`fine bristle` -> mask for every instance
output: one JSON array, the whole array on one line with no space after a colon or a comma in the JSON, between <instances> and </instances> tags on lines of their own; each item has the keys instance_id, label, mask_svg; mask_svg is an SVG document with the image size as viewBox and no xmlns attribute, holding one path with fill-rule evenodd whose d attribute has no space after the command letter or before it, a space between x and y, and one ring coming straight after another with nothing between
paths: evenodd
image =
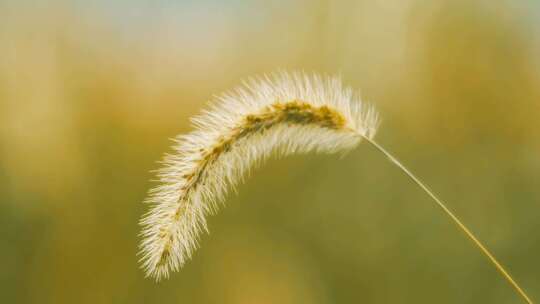
<instances>
[{"instance_id":1,"label":"fine bristle","mask_svg":"<svg viewBox=\"0 0 540 304\"><path fill-rule=\"evenodd\" d=\"M164 158L165 167L159 170L158 177L161 184L151 191L146 201L151 205L150 210L141 220L143 240L140 245L142 266L148 275L158 280L168 277L170 271L178 271L191 256L197 245L200 232L207 231L206 216L215 212L230 188L234 187L251 167L272 155L284 155L314 151L328 153L348 150L354 147L364 138L372 139L378 127L378 117L373 108L362 103L352 90L343 86L338 78L296 73L290 74L283 72L267 77L249 79L236 89L217 98L210 110L192 120L197 130L177 138L174 153Z\"/></svg>"}]
</instances>

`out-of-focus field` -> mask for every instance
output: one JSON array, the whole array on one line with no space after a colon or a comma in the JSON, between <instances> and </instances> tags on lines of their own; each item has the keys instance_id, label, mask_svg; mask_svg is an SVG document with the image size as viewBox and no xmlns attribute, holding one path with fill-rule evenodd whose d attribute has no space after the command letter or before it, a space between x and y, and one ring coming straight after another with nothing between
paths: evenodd
<instances>
[{"instance_id":1,"label":"out-of-focus field","mask_svg":"<svg viewBox=\"0 0 540 304\"><path fill-rule=\"evenodd\" d=\"M159 284L145 278L137 263L139 219L147 208L142 203L159 160L176 134L190 131L189 117L199 112L213 95L235 86L242 78L283 68L338 74L378 108L384 120L377 139L422 177L495 253L532 297L540 302L540 38L540 4L536 1L284 1L212 1L66 1L0 1L0 303L425 303L520 303L515 293L479 252L431 201L367 144L341 158L330 155L313 155L274 160L256 170L216 217L209 218L210 235L203 236L200 249L182 271Z\"/></svg>"}]
</instances>

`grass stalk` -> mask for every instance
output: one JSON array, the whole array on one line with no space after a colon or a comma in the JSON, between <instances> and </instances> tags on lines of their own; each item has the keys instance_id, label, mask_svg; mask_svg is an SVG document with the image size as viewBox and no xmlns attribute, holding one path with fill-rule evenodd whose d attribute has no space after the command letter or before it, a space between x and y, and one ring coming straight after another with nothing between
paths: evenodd
<instances>
[{"instance_id":1,"label":"grass stalk","mask_svg":"<svg viewBox=\"0 0 540 304\"><path fill-rule=\"evenodd\" d=\"M480 250L489 260L505 279L523 299L527 304L533 304L532 300L495 257L487 248L463 223L446 205L443 201L436 196L430 189L390 153L376 142L370 138L364 137L365 140L372 146L382 153L407 176L411 180L421 188L452 220L458 227Z\"/></svg>"}]
</instances>

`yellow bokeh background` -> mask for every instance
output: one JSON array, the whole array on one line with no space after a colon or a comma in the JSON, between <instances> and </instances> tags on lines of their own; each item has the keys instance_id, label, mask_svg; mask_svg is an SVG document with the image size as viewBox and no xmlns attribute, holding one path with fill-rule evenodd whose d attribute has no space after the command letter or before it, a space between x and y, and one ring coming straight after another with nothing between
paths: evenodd
<instances>
[{"instance_id":1,"label":"yellow bokeh background","mask_svg":"<svg viewBox=\"0 0 540 304\"><path fill-rule=\"evenodd\" d=\"M482 303L519 303L517 295L479 252L435 205L382 156L366 144L342 157L331 155L296 156L271 162L253 171L249 179L227 201L219 214L208 219L211 234L202 236L201 247L183 270L159 284L145 278L137 263L139 219L146 209L142 201L152 184L152 171L176 134L190 132L189 118L202 110L212 96L237 85L244 78L281 69L336 74L378 108L383 121L377 139L430 185L503 262L532 298L540 301L540 55L540 4L536 1L417 1L335 1L325 0L217 1L6 1L0 2L0 244L0 302L5 303Z\"/></svg>"}]
</instances>

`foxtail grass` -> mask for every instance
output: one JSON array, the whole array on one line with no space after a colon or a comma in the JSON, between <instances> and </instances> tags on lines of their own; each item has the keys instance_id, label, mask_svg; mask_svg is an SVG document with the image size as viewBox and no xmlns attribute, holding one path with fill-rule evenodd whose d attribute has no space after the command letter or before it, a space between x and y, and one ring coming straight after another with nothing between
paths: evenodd
<instances>
[{"instance_id":1,"label":"foxtail grass","mask_svg":"<svg viewBox=\"0 0 540 304\"><path fill-rule=\"evenodd\" d=\"M382 153L433 200L480 250L516 291L528 304L533 302L495 257L444 203L422 182L386 150L374 140L379 124L378 114L373 107L362 102L352 89L343 86L339 78L281 72L268 77L250 79L234 90L219 96L210 109L192 120L197 130L177 138L173 153L164 157L164 166L158 173L160 185L151 190L146 202L152 206L141 222L143 239L140 246L141 263L147 275L159 281L168 277L171 271L178 271L191 257L197 247L201 232L207 231L206 215L215 213L229 191L241 181L249 169L272 155L285 155L312 152L333 153L353 149L364 140Z\"/></svg>"}]
</instances>

